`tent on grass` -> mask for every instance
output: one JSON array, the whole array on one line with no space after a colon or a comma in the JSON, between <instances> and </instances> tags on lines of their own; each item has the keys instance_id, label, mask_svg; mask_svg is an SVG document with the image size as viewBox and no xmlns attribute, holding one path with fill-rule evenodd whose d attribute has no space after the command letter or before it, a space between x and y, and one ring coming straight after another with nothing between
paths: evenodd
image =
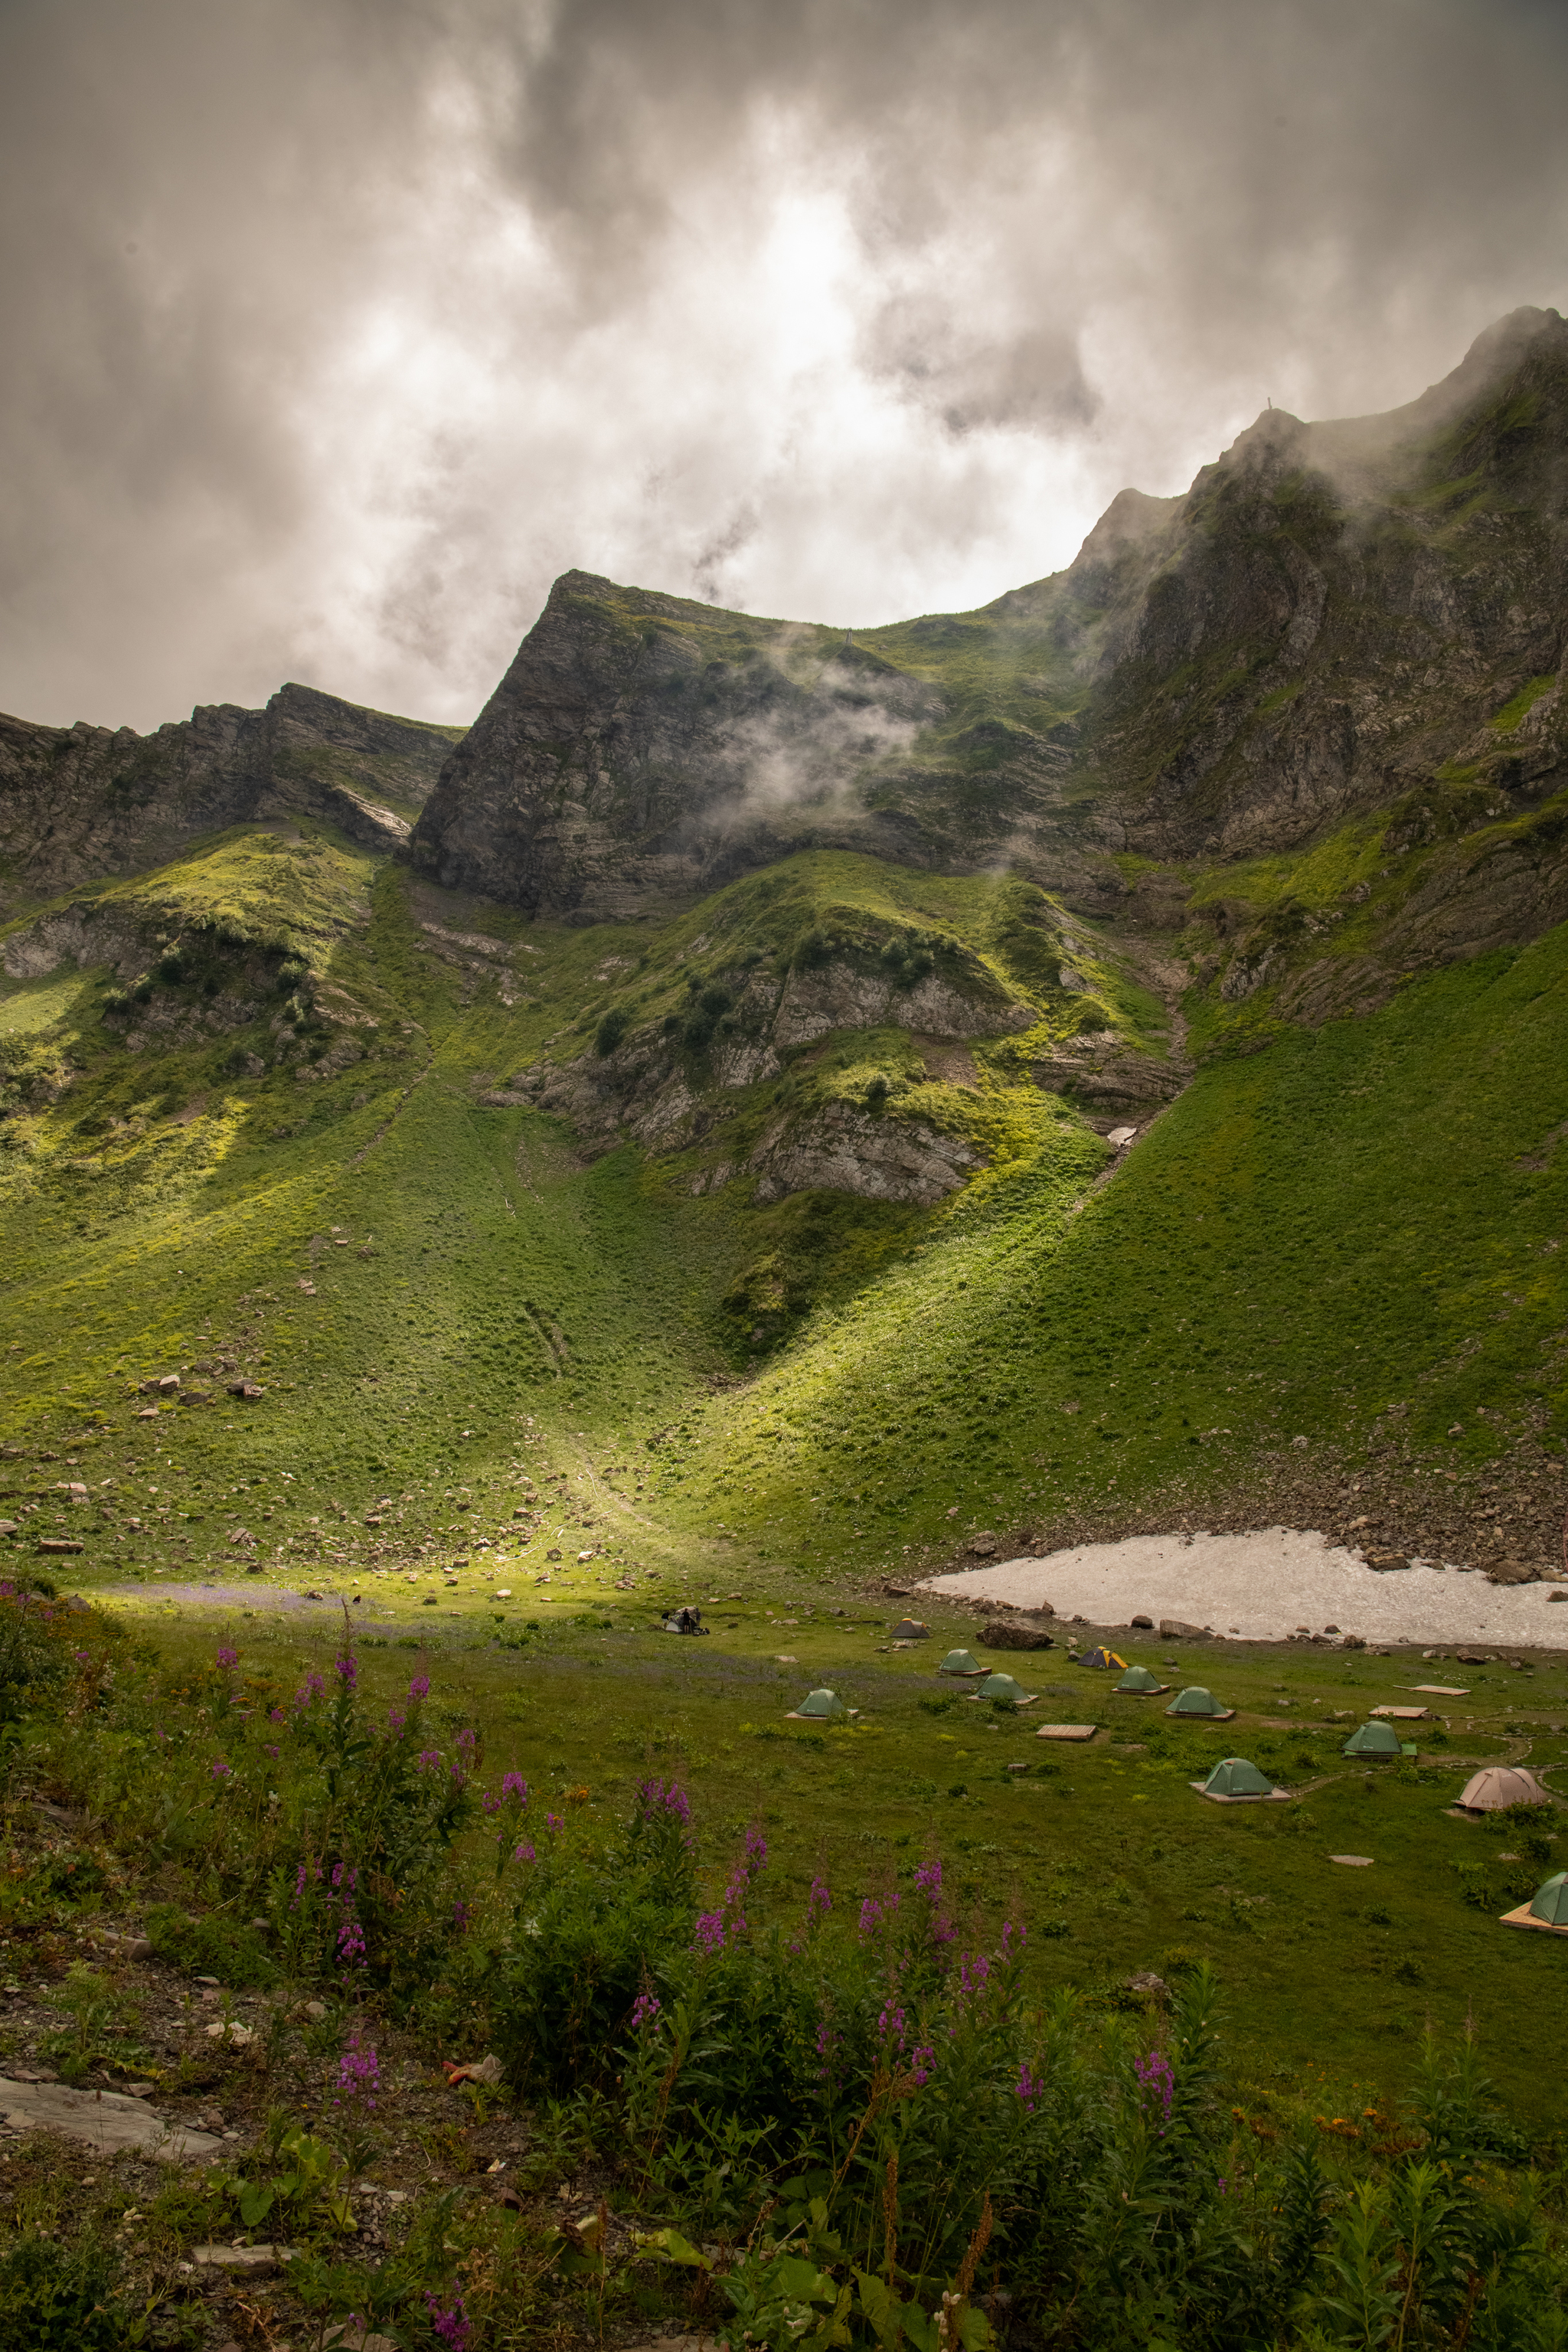
<instances>
[{"instance_id":1,"label":"tent on grass","mask_svg":"<svg viewBox=\"0 0 1568 2352\"><path fill-rule=\"evenodd\" d=\"M1171 1687L1157 1681L1152 1672L1144 1666L1134 1664L1129 1666L1115 1687L1118 1691L1136 1695L1162 1695Z\"/></svg>"},{"instance_id":2,"label":"tent on grass","mask_svg":"<svg viewBox=\"0 0 1568 2352\"><path fill-rule=\"evenodd\" d=\"M1484 1766L1471 1777L1458 1798L1456 1811L1475 1815L1510 1809L1518 1805L1535 1806L1550 1803L1550 1797L1532 1773L1524 1768L1503 1765Z\"/></svg>"},{"instance_id":3,"label":"tent on grass","mask_svg":"<svg viewBox=\"0 0 1568 2352\"><path fill-rule=\"evenodd\" d=\"M1122 1671L1126 1669L1127 1661L1106 1646L1097 1646L1092 1648L1079 1660L1079 1664L1092 1668Z\"/></svg>"},{"instance_id":4,"label":"tent on grass","mask_svg":"<svg viewBox=\"0 0 1568 2352\"><path fill-rule=\"evenodd\" d=\"M940 1674L955 1676L967 1676L983 1677L989 1670L975 1660L967 1649L956 1649L948 1653L937 1669Z\"/></svg>"},{"instance_id":5,"label":"tent on grass","mask_svg":"<svg viewBox=\"0 0 1568 2352\"><path fill-rule=\"evenodd\" d=\"M996 1671L990 1674L977 1686L976 1695L978 1698L1008 1701L1016 1706L1032 1704L1037 1695L1026 1694L1013 1676L1004 1672Z\"/></svg>"},{"instance_id":6,"label":"tent on grass","mask_svg":"<svg viewBox=\"0 0 1568 2352\"><path fill-rule=\"evenodd\" d=\"M1557 1874L1544 1882L1529 1905L1522 1905L1502 1916L1501 1924L1568 1937L1568 1872Z\"/></svg>"},{"instance_id":7,"label":"tent on grass","mask_svg":"<svg viewBox=\"0 0 1568 2352\"><path fill-rule=\"evenodd\" d=\"M823 1720L844 1721L858 1711L848 1708L834 1691L824 1687L813 1690L795 1710L792 1710L786 1720Z\"/></svg>"},{"instance_id":8,"label":"tent on grass","mask_svg":"<svg viewBox=\"0 0 1568 2352\"><path fill-rule=\"evenodd\" d=\"M1236 1800L1269 1798L1276 1793L1274 1785L1247 1759L1232 1757L1217 1761L1203 1783L1192 1783L1206 1797Z\"/></svg>"},{"instance_id":9,"label":"tent on grass","mask_svg":"<svg viewBox=\"0 0 1568 2352\"><path fill-rule=\"evenodd\" d=\"M909 1641L929 1638L930 1627L924 1622L905 1616L892 1630L890 1639Z\"/></svg>"},{"instance_id":10,"label":"tent on grass","mask_svg":"<svg viewBox=\"0 0 1568 2352\"><path fill-rule=\"evenodd\" d=\"M1531 1916L1549 1925L1568 1928L1568 1872L1560 1872L1543 1883L1529 1906Z\"/></svg>"},{"instance_id":11,"label":"tent on grass","mask_svg":"<svg viewBox=\"0 0 1568 2352\"><path fill-rule=\"evenodd\" d=\"M1178 1694L1165 1712L1169 1716L1181 1716L1215 1719L1230 1719L1236 1710L1221 1706L1208 1689L1203 1686L1194 1685L1185 1687Z\"/></svg>"},{"instance_id":12,"label":"tent on grass","mask_svg":"<svg viewBox=\"0 0 1568 2352\"><path fill-rule=\"evenodd\" d=\"M1341 1752L1346 1757L1365 1759L1392 1759L1405 1755L1413 1756L1417 1752L1414 1745L1401 1742L1395 1730L1388 1722L1370 1719L1358 1727L1344 1743Z\"/></svg>"}]
</instances>

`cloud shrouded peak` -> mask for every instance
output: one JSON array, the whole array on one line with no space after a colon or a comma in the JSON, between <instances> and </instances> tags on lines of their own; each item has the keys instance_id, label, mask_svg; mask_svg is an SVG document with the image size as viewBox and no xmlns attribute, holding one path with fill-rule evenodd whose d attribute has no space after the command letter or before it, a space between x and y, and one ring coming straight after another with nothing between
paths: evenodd
<instances>
[{"instance_id":1,"label":"cloud shrouded peak","mask_svg":"<svg viewBox=\"0 0 1568 2352\"><path fill-rule=\"evenodd\" d=\"M1037 5L644 0L253 0L243 8L16 0L0 28L0 247L7 292L0 705L39 718L153 724L200 699L260 700L287 675L381 706L467 718L489 689L556 573L572 566L768 613L861 624L976 603L1063 563L1119 488L1174 492L1270 399L1303 416L1365 414L1411 399L1503 311L1560 301L1568 161L1560 135L1565 33L1554 11L1413 0Z\"/></svg>"}]
</instances>

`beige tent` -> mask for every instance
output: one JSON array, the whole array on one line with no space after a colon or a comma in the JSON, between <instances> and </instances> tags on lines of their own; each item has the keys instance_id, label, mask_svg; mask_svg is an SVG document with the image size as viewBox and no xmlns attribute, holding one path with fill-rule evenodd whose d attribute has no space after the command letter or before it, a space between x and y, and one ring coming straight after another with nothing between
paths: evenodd
<instances>
[{"instance_id":1,"label":"beige tent","mask_svg":"<svg viewBox=\"0 0 1568 2352\"><path fill-rule=\"evenodd\" d=\"M1474 1815L1519 1806L1548 1805L1551 1798L1531 1771L1522 1768L1493 1764L1483 1768L1472 1776L1461 1794L1455 1810Z\"/></svg>"}]
</instances>

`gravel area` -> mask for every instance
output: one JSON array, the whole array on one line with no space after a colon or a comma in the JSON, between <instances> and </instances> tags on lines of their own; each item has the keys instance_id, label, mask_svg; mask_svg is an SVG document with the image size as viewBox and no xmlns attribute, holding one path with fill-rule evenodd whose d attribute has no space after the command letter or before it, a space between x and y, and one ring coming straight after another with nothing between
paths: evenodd
<instances>
[{"instance_id":1,"label":"gravel area","mask_svg":"<svg viewBox=\"0 0 1568 2352\"><path fill-rule=\"evenodd\" d=\"M1552 1594L1568 1587L1551 1583L1494 1587L1481 1572L1432 1563L1381 1573L1316 1531L1278 1527L1241 1533L1147 1536L1078 1547L931 1577L917 1590L1030 1609L1047 1604L1060 1617L1079 1615L1095 1626L1128 1625L1135 1613L1174 1620L1248 1639L1279 1641L1304 1627L1316 1633L1331 1627L1371 1642L1419 1643L1489 1643L1568 1649L1568 1603L1552 1604Z\"/></svg>"}]
</instances>

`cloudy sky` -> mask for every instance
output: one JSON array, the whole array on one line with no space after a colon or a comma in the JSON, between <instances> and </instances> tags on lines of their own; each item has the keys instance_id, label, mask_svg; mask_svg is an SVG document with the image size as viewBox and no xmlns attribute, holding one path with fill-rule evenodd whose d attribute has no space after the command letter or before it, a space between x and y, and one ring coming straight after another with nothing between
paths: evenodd
<instances>
[{"instance_id":1,"label":"cloudy sky","mask_svg":"<svg viewBox=\"0 0 1568 2352\"><path fill-rule=\"evenodd\" d=\"M287 677L421 717L471 718L561 571L572 566L773 614L859 624L975 604L1062 565L1119 487L1176 490L1270 399L1308 416L1392 406L1450 369L1480 327L1521 302L1568 308L1568 14L1553 0L0 0L0 707L32 718L149 727L207 700L260 701Z\"/></svg>"}]
</instances>

